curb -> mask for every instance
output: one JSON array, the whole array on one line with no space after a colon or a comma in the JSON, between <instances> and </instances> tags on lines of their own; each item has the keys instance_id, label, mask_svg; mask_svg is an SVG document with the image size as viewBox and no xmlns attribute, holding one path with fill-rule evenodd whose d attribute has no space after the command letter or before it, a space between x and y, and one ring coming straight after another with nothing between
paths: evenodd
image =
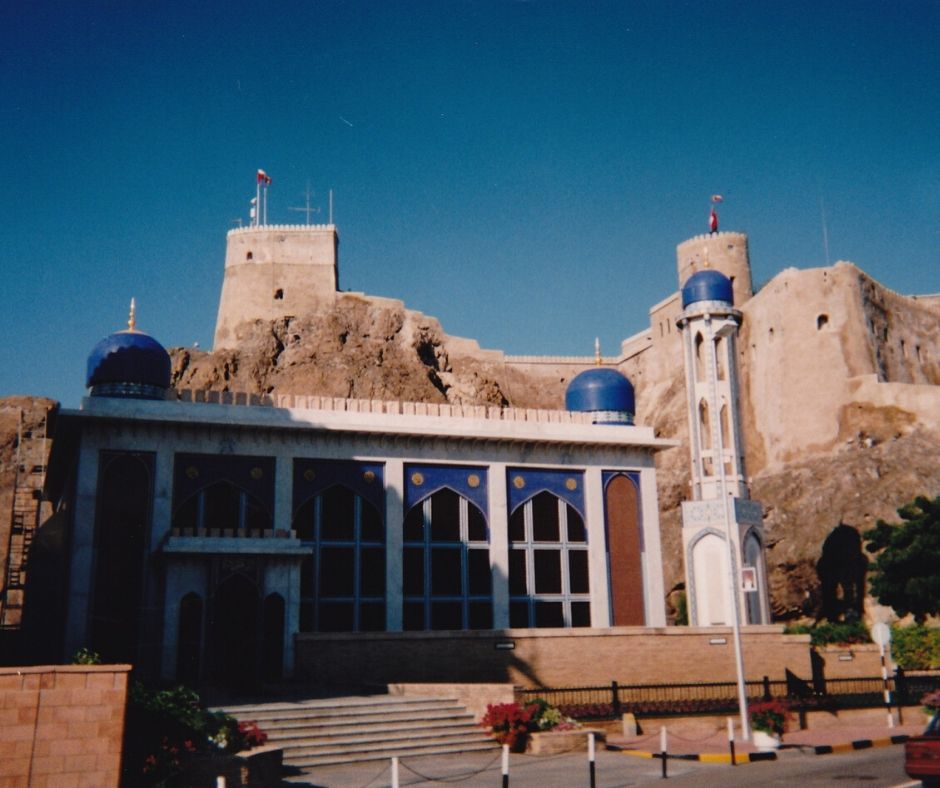
<instances>
[{"instance_id":1,"label":"curb","mask_svg":"<svg viewBox=\"0 0 940 788\"><path fill-rule=\"evenodd\" d=\"M782 754L798 751L810 753L814 755L837 754L901 744L908 740L909 735L897 735L882 739L865 739L855 740L848 743L829 745L785 745ZM731 763L731 753L709 753L683 754L666 752L665 757L669 760L680 760L727 764ZM778 751L766 752L736 753L735 764L778 760ZM622 755L639 758L662 759L664 753L625 749L617 745L608 745L607 749L615 751Z\"/></svg>"}]
</instances>

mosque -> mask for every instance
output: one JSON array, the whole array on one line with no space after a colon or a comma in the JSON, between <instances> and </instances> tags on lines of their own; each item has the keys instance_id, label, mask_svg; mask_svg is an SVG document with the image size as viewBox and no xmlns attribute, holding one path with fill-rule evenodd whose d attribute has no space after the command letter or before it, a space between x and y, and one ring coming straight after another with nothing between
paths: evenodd
<instances>
[{"instance_id":1,"label":"mosque","mask_svg":"<svg viewBox=\"0 0 940 788\"><path fill-rule=\"evenodd\" d=\"M57 567L41 576L50 587L33 616L59 632L52 642L62 658L88 647L107 661L132 663L144 678L239 685L299 676L327 677L322 655L389 680L446 675L468 680L493 680L493 660L510 654L521 640L650 631L667 626L654 455L677 444L635 421L635 388L621 370L588 364L567 386L563 411L173 390L168 352L137 326L133 305L128 326L98 342L87 359L87 394L79 409L58 411L45 491L63 530ZM683 344L692 452L692 499L683 505L683 546L691 623L706 627L769 623L760 505L748 498L739 413L735 342L742 315L733 304L742 282L709 265L708 258L686 268L669 330ZM299 294L335 291L337 237L333 226L278 228L262 225L230 231L215 345L237 344L237 318L297 312ZM475 647L483 657L439 665L441 648L469 654Z\"/></svg>"}]
</instances>

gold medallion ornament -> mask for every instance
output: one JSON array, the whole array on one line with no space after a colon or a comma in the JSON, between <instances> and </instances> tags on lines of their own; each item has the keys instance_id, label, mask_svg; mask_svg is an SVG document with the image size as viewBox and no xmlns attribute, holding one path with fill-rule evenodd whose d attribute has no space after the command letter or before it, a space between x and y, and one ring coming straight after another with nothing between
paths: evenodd
<instances>
[{"instance_id":1,"label":"gold medallion ornament","mask_svg":"<svg viewBox=\"0 0 940 788\"><path fill-rule=\"evenodd\" d=\"M376 475L374 471L368 470L363 473L363 479L366 484L371 484L375 481Z\"/></svg>"},{"instance_id":2,"label":"gold medallion ornament","mask_svg":"<svg viewBox=\"0 0 940 788\"><path fill-rule=\"evenodd\" d=\"M424 482L424 478L422 474L418 472L412 473L411 479L412 483L416 486L421 486Z\"/></svg>"},{"instance_id":3,"label":"gold medallion ornament","mask_svg":"<svg viewBox=\"0 0 940 788\"><path fill-rule=\"evenodd\" d=\"M255 467L250 470L249 476L254 480L260 480L263 476L263 470L259 467Z\"/></svg>"},{"instance_id":4,"label":"gold medallion ornament","mask_svg":"<svg viewBox=\"0 0 940 788\"><path fill-rule=\"evenodd\" d=\"M513 478L513 484L517 489L521 489L525 487L525 481L523 477L518 475Z\"/></svg>"},{"instance_id":5,"label":"gold medallion ornament","mask_svg":"<svg viewBox=\"0 0 940 788\"><path fill-rule=\"evenodd\" d=\"M303 474L303 478L308 482L313 482L316 478L316 474L314 470L307 468Z\"/></svg>"},{"instance_id":6,"label":"gold medallion ornament","mask_svg":"<svg viewBox=\"0 0 940 788\"><path fill-rule=\"evenodd\" d=\"M475 488L479 487L480 483L480 477L476 474L470 474L467 479L467 482L470 488Z\"/></svg>"},{"instance_id":7,"label":"gold medallion ornament","mask_svg":"<svg viewBox=\"0 0 940 788\"><path fill-rule=\"evenodd\" d=\"M195 479L199 477L199 470L194 466L188 466L185 472L186 476L190 479Z\"/></svg>"},{"instance_id":8,"label":"gold medallion ornament","mask_svg":"<svg viewBox=\"0 0 940 788\"><path fill-rule=\"evenodd\" d=\"M577 479L569 477L565 482L565 487L570 491L577 490Z\"/></svg>"}]
</instances>

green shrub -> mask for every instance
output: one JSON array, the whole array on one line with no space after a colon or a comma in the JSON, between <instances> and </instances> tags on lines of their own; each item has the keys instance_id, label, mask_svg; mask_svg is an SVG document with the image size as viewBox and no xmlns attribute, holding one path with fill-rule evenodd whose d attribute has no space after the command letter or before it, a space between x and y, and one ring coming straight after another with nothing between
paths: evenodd
<instances>
[{"instance_id":1,"label":"green shrub","mask_svg":"<svg viewBox=\"0 0 940 788\"><path fill-rule=\"evenodd\" d=\"M871 642L870 634L864 623L859 621L850 622L824 622L811 626L800 624L788 625L785 630L785 634L810 634L812 646L818 646L834 644L846 644L867 643Z\"/></svg>"},{"instance_id":2,"label":"green shrub","mask_svg":"<svg viewBox=\"0 0 940 788\"><path fill-rule=\"evenodd\" d=\"M927 669L940 666L940 628L927 626L922 624L914 624L904 627L896 626L892 627L892 638L891 651L894 662L905 670Z\"/></svg>"},{"instance_id":3,"label":"green shrub","mask_svg":"<svg viewBox=\"0 0 940 788\"><path fill-rule=\"evenodd\" d=\"M264 743L266 736L254 723L241 723L227 714L209 711L202 706L197 692L182 686L169 689L150 689L136 681L129 689L124 744L123 771L125 785L160 785L177 774L189 759L212 753L230 753Z\"/></svg>"}]
</instances>

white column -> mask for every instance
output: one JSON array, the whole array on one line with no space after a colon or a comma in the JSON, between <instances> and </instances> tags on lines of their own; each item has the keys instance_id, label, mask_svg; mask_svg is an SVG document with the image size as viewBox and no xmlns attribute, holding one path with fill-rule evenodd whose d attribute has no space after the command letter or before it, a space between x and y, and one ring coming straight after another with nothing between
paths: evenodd
<instances>
[{"instance_id":1,"label":"white column","mask_svg":"<svg viewBox=\"0 0 940 788\"><path fill-rule=\"evenodd\" d=\"M276 592L281 594L284 600L283 652L282 671L285 677L293 676L295 657L294 644L295 636L299 631L300 605L300 574L298 564L294 561L283 561L274 566L272 561L268 558L269 563L265 574L271 575L272 584L277 586L265 590L266 593ZM293 458L289 455L278 455L275 460L275 480L273 525L275 529L289 531L292 525L293 515Z\"/></svg>"},{"instance_id":2,"label":"white column","mask_svg":"<svg viewBox=\"0 0 940 788\"><path fill-rule=\"evenodd\" d=\"M98 475L99 447L91 430L86 430L79 453L71 541L71 554L63 657L68 659L81 648L90 646L90 608L92 601L94 574L94 538Z\"/></svg>"},{"instance_id":3,"label":"white column","mask_svg":"<svg viewBox=\"0 0 940 788\"><path fill-rule=\"evenodd\" d=\"M390 632L398 632L402 631L403 613L403 569L402 565L404 504L405 485L404 480L404 465L401 459L388 459L385 466L385 479L386 567L386 629Z\"/></svg>"},{"instance_id":4,"label":"white column","mask_svg":"<svg viewBox=\"0 0 940 788\"><path fill-rule=\"evenodd\" d=\"M505 463L494 463L489 466L488 473L490 558L493 608L493 629L509 629L509 543L508 539L509 519Z\"/></svg>"},{"instance_id":5,"label":"white column","mask_svg":"<svg viewBox=\"0 0 940 788\"><path fill-rule=\"evenodd\" d=\"M650 466L640 470L640 498L643 547L642 560L644 583L644 597L646 621L647 626L656 626L661 627L666 625L665 597L658 503L658 497L655 468L650 457Z\"/></svg>"},{"instance_id":6,"label":"white column","mask_svg":"<svg viewBox=\"0 0 940 788\"><path fill-rule=\"evenodd\" d=\"M600 467L591 466L586 469L584 476L584 490L585 512L588 540L590 587L591 605L591 627L608 627L612 625L611 615L609 581L603 494L603 482Z\"/></svg>"}]
</instances>

